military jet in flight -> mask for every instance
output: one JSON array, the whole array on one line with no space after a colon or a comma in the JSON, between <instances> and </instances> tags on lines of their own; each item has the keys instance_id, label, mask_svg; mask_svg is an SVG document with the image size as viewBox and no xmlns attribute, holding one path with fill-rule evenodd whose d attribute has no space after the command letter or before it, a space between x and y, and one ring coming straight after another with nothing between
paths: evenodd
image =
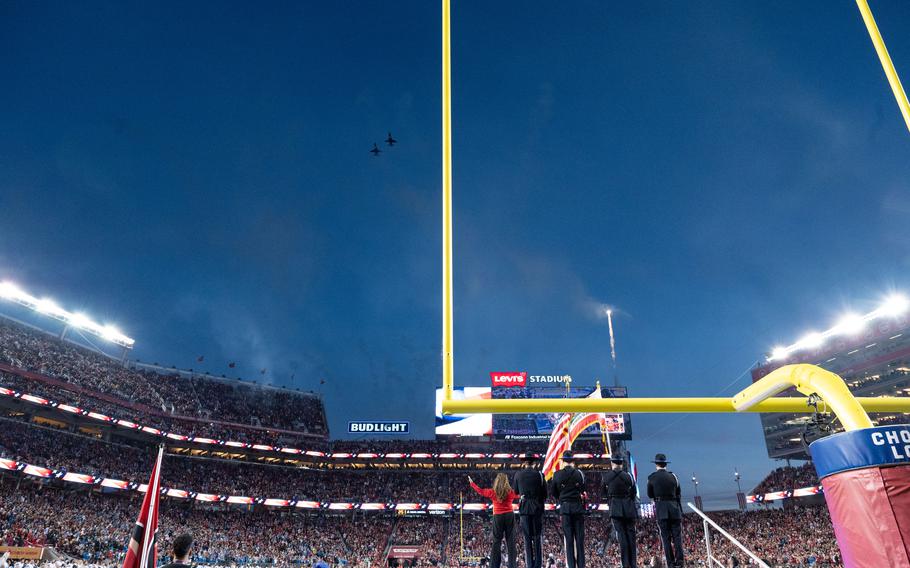
<instances>
[{"instance_id":1,"label":"military jet in flight","mask_svg":"<svg viewBox=\"0 0 910 568\"><path fill-rule=\"evenodd\" d=\"M385 141L389 146L393 146L398 142L392 136L390 132L389 131L387 139Z\"/></svg>"},{"instance_id":2,"label":"military jet in flight","mask_svg":"<svg viewBox=\"0 0 910 568\"><path fill-rule=\"evenodd\" d=\"M375 143L374 142L374 147L370 151L374 156L378 156L382 151L379 149L377 144Z\"/></svg>"}]
</instances>

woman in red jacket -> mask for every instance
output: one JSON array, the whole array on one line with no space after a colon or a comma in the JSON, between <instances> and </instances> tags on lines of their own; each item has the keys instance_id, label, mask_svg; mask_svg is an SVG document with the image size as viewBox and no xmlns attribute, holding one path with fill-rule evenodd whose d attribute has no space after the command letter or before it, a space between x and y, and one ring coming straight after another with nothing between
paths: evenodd
<instances>
[{"instance_id":1,"label":"woman in red jacket","mask_svg":"<svg viewBox=\"0 0 910 568\"><path fill-rule=\"evenodd\" d=\"M501 543L505 536L508 554L508 568L516 568L517 557L514 531L515 519L512 504L515 499L521 497L513 491L507 476L500 472L495 478L492 489L481 488L474 483L469 475L468 480L470 485L476 492L492 501L493 506L492 549L490 559L490 568L501 568Z\"/></svg>"}]
</instances>

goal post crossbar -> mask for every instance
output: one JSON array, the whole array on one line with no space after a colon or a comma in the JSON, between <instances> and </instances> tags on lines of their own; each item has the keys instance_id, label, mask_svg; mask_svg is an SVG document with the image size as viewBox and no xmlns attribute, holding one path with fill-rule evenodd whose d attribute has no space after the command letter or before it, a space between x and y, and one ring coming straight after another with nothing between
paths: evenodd
<instances>
[{"instance_id":1,"label":"goal post crossbar","mask_svg":"<svg viewBox=\"0 0 910 568\"><path fill-rule=\"evenodd\" d=\"M811 413L815 410L808 405L808 399L803 397L778 397L767 399L747 409L737 411L731 398L636 398L598 399L531 399L453 400L443 401L442 405L444 414L469 414L482 413L505 414L579 412L606 413L732 413L737 412L780 413ZM910 412L910 397L860 397L855 399L867 412Z\"/></svg>"},{"instance_id":2,"label":"goal post crossbar","mask_svg":"<svg viewBox=\"0 0 910 568\"><path fill-rule=\"evenodd\" d=\"M637 412L644 413L732 413L745 412L800 413L833 412L847 431L873 427L867 412L910 412L910 397L855 397L838 375L814 365L797 364L780 367L730 398L594 398L564 399L442 399L442 411L447 414L496 413L553 413L574 412L607 413ZM808 398L774 396L794 388Z\"/></svg>"}]
</instances>

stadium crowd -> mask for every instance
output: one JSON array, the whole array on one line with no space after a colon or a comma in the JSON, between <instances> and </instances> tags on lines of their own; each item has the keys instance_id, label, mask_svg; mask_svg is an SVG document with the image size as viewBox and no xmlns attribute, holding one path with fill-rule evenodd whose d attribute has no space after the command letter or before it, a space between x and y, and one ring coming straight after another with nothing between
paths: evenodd
<instances>
[{"instance_id":1,"label":"stadium crowd","mask_svg":"<svg viewBox=\"0 0 910 568\"><path fill-rule=\"evenodd\" d=\"M430 518L393 519L378 516L332 517L292 514L276 510L217 510L176 500L164 499L165 514L200 534L199 562L303 563L319 554L340 559L335 564L355 564L356 559L384 560L375 556L377 535L385 535L382 543L419 545L426 552L422 562L457 567L489 554L489 520L483 516L466 516L463 554L458 524ZM415 502L450 501L465 488L464 473L432 471L408 472L386 471L319 471L218 460L206 460L170 455L164 460L163 485L207 493L323 500L379 502ZM7 520L2 539L6 543L47 543L89 561L112 561L138 507L137 500L82 491L64 491L57 480L36 482L28 476L4 475L0 521ZM0 455L83 473L102 473L143 483L151 455L148 448L113 443L6 419L0 422ZM782 567L804 565L813 557L817 566L837 566L837 549L824 508L715 514L722 526ZM593 517L587 528L591 567L608 566L617 553L607 522ZM643 562L661 558L657 529L650 519L639 521L639 554ZM562 537L556 517L548 517L543 550L561 568ZM703 546L700 524L694 521L685 529L686 547L692 560L701 561ZM269 546L282 542L305 542L316 526L321 526L320 549ZM238 547L242 535L259 534L261 529L274 532L276 541ZM597 496L600 474L589 475L589 492ZM715 552L734 554L721 540L715 538ZM75 514L69 529L59 525ZM86 534L88 526L100 529L97 533ZM483 484L488 474L474 474ZM375 524L362 531L364 522ZM103 517L89 520L91 514ZM250 551L269 551L256 555Z\"/></svg>"},{"instance_id":2,"label":"stadium crowd","mask_svg":"<svg viewBox=\"0 0 910 568\"><path fill-rule=\"evenodd\" d=\"M453 443L446 439L432 440L397 440L391 444L387 441L364 440L354 441L346 440L330 442L310 439L306 440L289 441L304 450L315 450L330 453L382 453L393 452L410 454L477 453L487 454L501 452L503 448L495 447L491 441L468 443L461 441ZM275 433L271 440L265 439L269 433L262 431L255 432L253 439L248 439L249 431L234 431L223 423L209 424L198 421L187 423L182 417L172 416L167 418L150 416L141 417L129 416L125 418L158 428L165 432L227 440L244 440L278 445L283 434ZM0 385L16 392L40 396L53 401L71 404L89 410L116 417L118 410L124 410L103 400L73 399L73 394L0 370ZM510 441L508 447L509 453L539 453L546 450L541 441ZM600 440L578 440L572 447L579 453L601 454L605 450ZM41 406L41 411L57 421L73 421L73 414L47 406ZM18 414L28 414L33 407L26 405Z\"/></svg>"},{"instance_id":3,"label":"stadium crowd","mask_svg":"<svg viewBox=\"0 0 910 568\"><path fill-rule=\"evenodd\" d=\"M196 375L188 378L179 375L126 367L117 361L34 330L7 322L0 322L0 361L18 370L65 383L70 389L35 380L19 381L15 385L63 402L78 402L94 410L107 411L112 415L148 423L154 418L185 417L323 435L328 431L321 399L312 394ZM3 373L2 384L6 384L15 373Z\"/></svg>"},{"instance_id":4,"label":"stadium crowd","mask_svg":"<svg viewBox=\"0 0 910 568\"><path fill-rule=\"evenodd\" d=\"M819 568L838 568L842 565L827 510L823 506L782 510L763 510L748 512L732 512L710 513L711 517L760 557L769 560L774 567L812 566ZM447 566L476 565L490 551L489 519L479 516L465 517L464 532L464 548L462 552L458 523L452 523L446 549ZM595 568L604 568L618 565L619 550L609 522L604 518L590 517L585 525L586 541L586 565ZM663 555L657 525L653 519L640 519L637 524L638 559L641 566L663 566ZM708 566L702 525L699 519L689 516L684 520L683 536L688 565ZM546 565L564 568L563 537L559 521L555 516L545 518L543 550ZM741 566L749 565L749 559L729 542L712 534L713 555L725 562L734 557ZM518 549L522 550L520 532L518 538ZM524 560L519 557L519 566Z\"/></svg>"},{"instance_id":5,"label":"stadium crowd","mask_svg":"<svg viewBox=\"0 0 910 568\"><path fill-rule=\"evenodd\" d=\"M315 558L324 558L333 565L361 566L380 562L391 527L387 519L368 517L275 514L271 512L187 507L183 504L163 501L160 514L158 540L164 553L169 542L182 532L190 532L194 538L193 560L198 563L223 565L238 564L271 565L312 564ZM12 483L0 483L0 543L10 546L48 546L74 558L110 566L119 565L139 506L139 500L89 493L41 488L16 490Z\"/></svg>"},{"instance_id":6,"label":"stadium crowd","mask_svg":"<svg viewBox=\"0 0 910 568\"><path fill-rule=\"evenodd\" d=\"M753 490L753 494L762 494L771 492L792 490L807 487L816 486L820 484L813 462L808 462L799 466L786 466L775 469L764 478Z\"/></svg>"},{"instance_id":7,"label":"stadium crowd","mask_svg":"<svg viewBox=\"0 0 910 568\"><path fill-rule=\"evenodd\" d=\"M256 497L357 502L451 502L460 492L468 490L464 473L440 471L421 471L395 470L372 476L349 470L324 471L243 461L200 458L169 454L163 462L163 486L202 493ZM22 461L32 465L141 483L146 482L152 454L149 446L137 446L135 441L123 439L117 443L83 435L5 418L0 420L0 457ZM600 473L592 472L587 481L589 494L595 503L600 500ZM490 475L481 473L474 476L485 482Z\"/></svg>"},{"instance_id":8,"label":"stadium crowd","mask_svg":"<svg viewBox=\"0 0 910 568\"><path fill-rule=\"evenodd\" d=\"M393 544L417 545L422 549L419 565L457 567L482 565L490 550L489 516L465 515L463 529L458 517L424 517L404 518L381 514L350 513L329 515L323 513L301 514L255 509L189 505L163 500L158 540L163 552L174 537L184 531L194 535L193 561L198 564L291 566L298 565L312 566L319 557L332 566L374 566L385 562L386 547ZM84 561L110 566L118 566L139 505L139 499L84 491L65 491L39 485L19 486L10 478L0 478L0 544L46 546ZM841 562L825 507L711 513L712 518L775 567L814 566L818 568L840 568ZM606 518L590 515L586 523L588 567L607 568L615 565L619 553ZM638 521L638 547L641 566L660 566L662 556L656 524L651 518ZM707 566L701 522L687 517L684 527L685 548L690 566ZM544 553L548 566L564 568L561 531L555 515L545 518ZM716 537L711 540L716 558L736 557L743 566L748 559L724 540ZM518 566L525 566L519 553Z\"/></svg>"},{"instance_id":9,"label":"stadium crowd","mask_svg":"<svg viewBox=\"0 0 910 568\"><path fill-rule=\"evenodd\" d=\"M304 449L350 453L495 453L503 450L489 442L456 445L447 441L357 442L302 438L268 428L311 434L328 432L320 398L301 393L203 377L190 377L125 367L106 358L26 328L0 322L0 362L10 367L0 373L0 385L182 434L273 444L289 441ZM482 565L490 550L490 521L487 515L445 516L400 517L384 513L288 510L198 503L191 500L163 499L158 540L164 553L175 536L186 531L194 535L193 562L217 566L310 566L323 559L329 566L368 567L387 563L386 552L391 545L412 545L421 548L421 558L396 563L409 566L451 568ZM164 460L161 483L166 487L222 495L346 502L457 502L462 491L469 502L465 471L416 470L313 470L262 456L240 459L193 458L176 444ZM56 479L40 479L15 471L0 474L0 544L50 546L88 567L119 565L139 507L138 494L63 483ZM0 413L0 455L37 466L145 483L154 447L152 440L95 427L78 427L68 415L50 421L12 407ZM777 566L840 567L836 542L824 507L713 514L720 524ZM607 568L616 564L619 555L608 519L593 513L586 524L588 568ZM773 471L755 491L790 489L817 483L811 464ZM642 566L660 566L663 558L656 525L652 519L640 519L638 546ZM548 568L564 568L563 538L557 516L545 517L544 552ZM706 566L701 522L687 518L684 529L685 548L692 565ZM544 442L508 442L508 453L544 452ZM601 474L593 472L585 477L591 502L601 502ZM602 453L599 441L581 441L572 448L577 452ZM715 554L725 559L738 554L721 539L714 539ZM490 471L471 472L482 485L490 482Z\"/></svg>"}]
</instances>

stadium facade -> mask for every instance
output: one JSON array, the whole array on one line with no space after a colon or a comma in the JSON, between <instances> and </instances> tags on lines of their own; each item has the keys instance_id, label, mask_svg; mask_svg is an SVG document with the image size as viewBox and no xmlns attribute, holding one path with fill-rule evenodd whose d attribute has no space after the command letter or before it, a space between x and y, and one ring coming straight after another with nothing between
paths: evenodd
<instances>
[{"instance_id":1,"label":"stadium facade","mask_svg":"<svg viewBox=\"0 0 910 568\"><path fill-rule=\"evenodd\" d=\"M812 363L840 375L856 397L910 396L910 317L905 313L897 317L880 319L869 323L863 331L855 335L833 338L814 349L799 352L787 358L775 359L752 370L753 383L783 365L798 363ZM773 459L809 460L806 442L817 435L813 430L811 414L761 414L761 420L768 456ZM907 422L907 415L891 413L871 413L870 417L876 426ZM832 432L843 431L838 423L834 423ZM791 390L786 396L803 396Z\"/></svg>"}]
</instances>

